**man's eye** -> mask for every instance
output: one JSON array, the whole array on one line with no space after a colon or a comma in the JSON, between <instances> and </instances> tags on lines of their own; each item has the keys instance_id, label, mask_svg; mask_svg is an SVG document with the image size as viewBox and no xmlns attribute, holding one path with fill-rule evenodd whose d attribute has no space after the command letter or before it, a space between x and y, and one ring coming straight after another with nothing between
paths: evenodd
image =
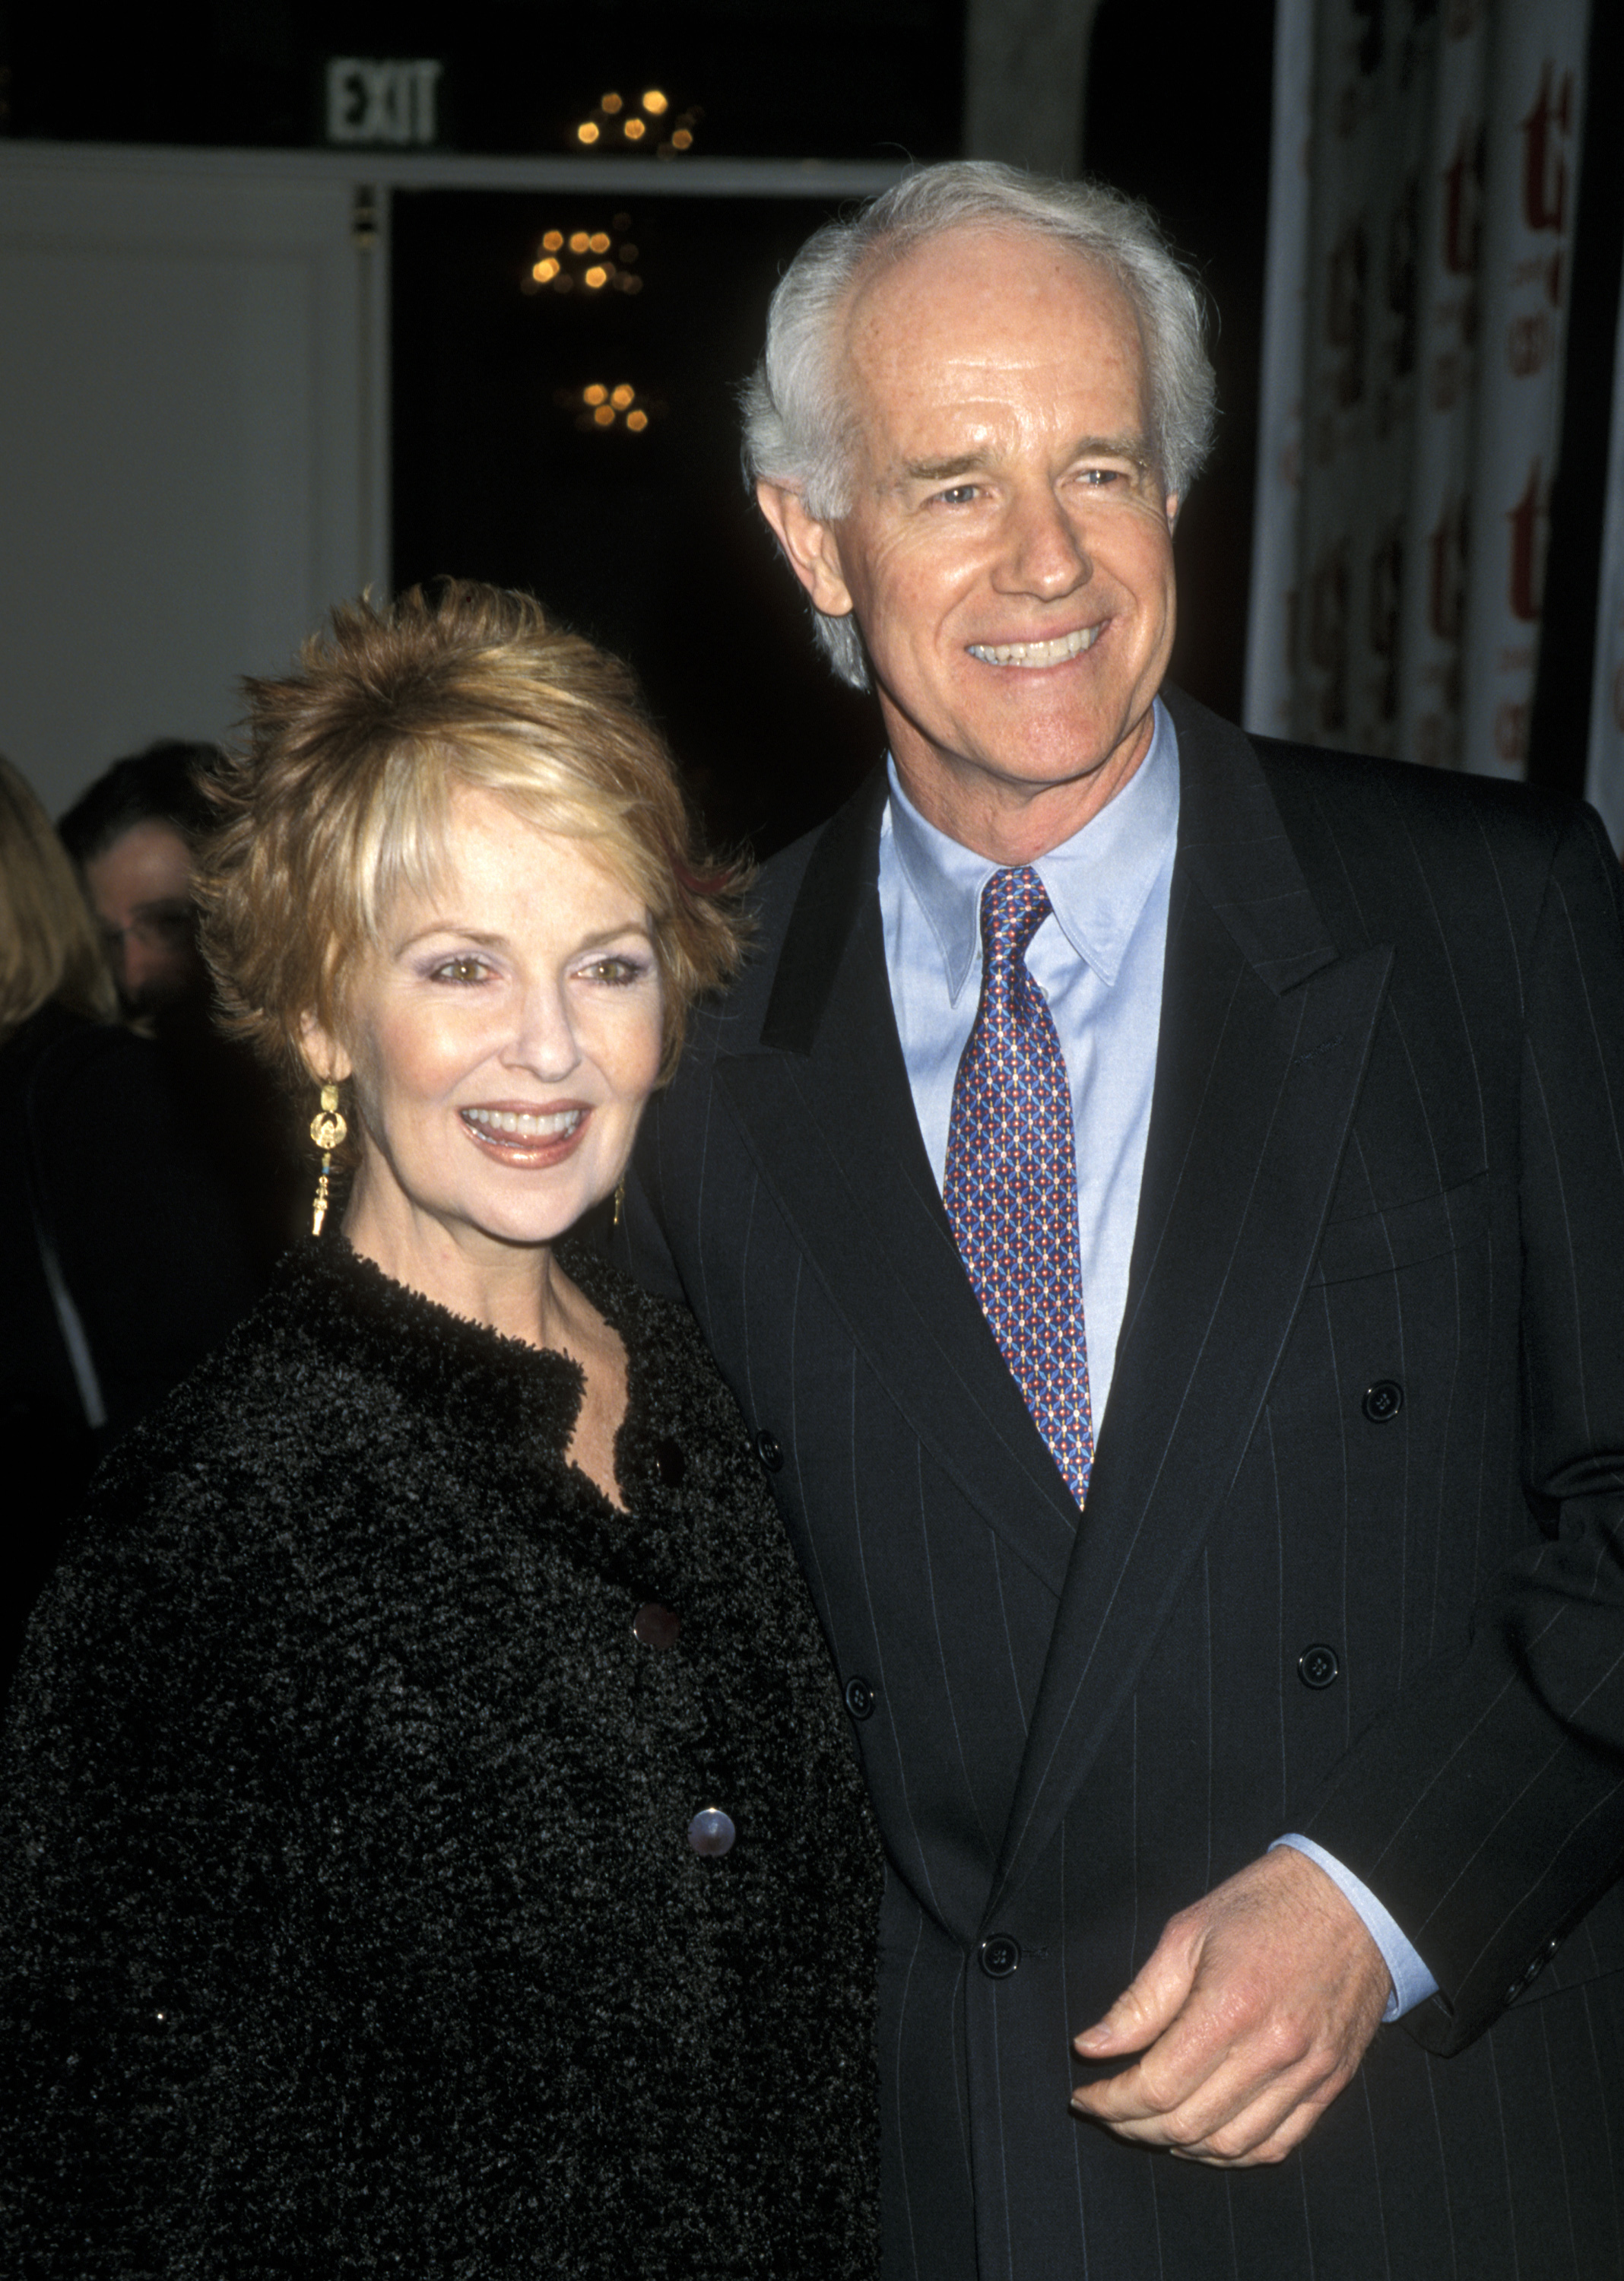
<instances>
[{"instance_id":1,"label":"man's eye","mask_svg":"<svg viewBox=\"0 0 1624 2281\"><path fill-rule=\"evenodd\" d=\"M952 486L932 496L938 503L952 506L968 504L978 496L978 486L967 483Z\"/></svg>"}]
</instances>

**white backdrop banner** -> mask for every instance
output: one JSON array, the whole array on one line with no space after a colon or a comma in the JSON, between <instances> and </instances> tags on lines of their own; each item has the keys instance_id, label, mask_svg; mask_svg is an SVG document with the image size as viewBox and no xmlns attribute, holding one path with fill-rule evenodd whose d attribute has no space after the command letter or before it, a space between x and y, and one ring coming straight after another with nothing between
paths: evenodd
<instances>
[{"instance_id":1,"label":"white backdrop banner","mask_svg":"<svg viewBox=\"0 0 1624 2281\"><path fill-rule=\"evenodd\" d=\"M1253 729L1444 766L1518 775L1527 756L1551 482L1557 454L1589 0L1280 0L1264 371L1246 719ZM1310 121L1306 179L1279 155L1299 149Z\"/></svg>"},{"instance_id":2,"label":"white backdrop banner","mask_svg":"<svg viewBox=\"0 0 1624 2281\"><path fill-rule=\"evenodd\" d=\"M1600 577L1586 793L1601 814L1615 847L1624 847L1624 292L1621 289L1618 338L1615 354L1606 502Z\"/></svg>"}]
</instances>

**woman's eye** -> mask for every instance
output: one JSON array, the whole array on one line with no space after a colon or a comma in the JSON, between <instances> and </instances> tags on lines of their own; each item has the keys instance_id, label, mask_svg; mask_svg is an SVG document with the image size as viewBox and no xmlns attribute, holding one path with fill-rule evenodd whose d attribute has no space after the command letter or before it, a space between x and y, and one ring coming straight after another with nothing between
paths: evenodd
<instances>
[{"instance_id":1,"label":"woman's eye","mask_svg":"<svg viewBox=\"0 0 1624 2281\"><path fill-rule=\"evenodd\" d=\"M483 978L486 971L483 962L472 956L459 956L441 963L433 970L432 979L459 984L476 983Z\"/></svg>"},{"instance_id":2,"label":"woman's eye","mask_svg":"<svg viewBox=\"0 0 1624 2281\"><path fill-rule=\"evenodd\" d=\"M618 986L624 986L641 979L648 969L638 961L621 956L612 956L595 961L581 970L584 978Z\"/></svg>"}]
</instances>

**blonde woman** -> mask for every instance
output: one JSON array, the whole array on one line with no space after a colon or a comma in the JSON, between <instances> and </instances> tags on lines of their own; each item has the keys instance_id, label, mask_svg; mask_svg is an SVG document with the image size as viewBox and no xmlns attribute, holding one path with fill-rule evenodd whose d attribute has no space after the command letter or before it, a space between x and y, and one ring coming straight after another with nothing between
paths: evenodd
<instances>
[{"instance_id":1,"label":"blonde woman","mask_svg":"<svg viewBox=\"0 0 1624 2281\"><path fill-rule=\"evenodd\" d=\"M102 1450L183 1376L245 1311L256 1294L247 1254L228 1201L195 1145L184 1103L174 1098L153 1048L112 1025L113 988L90 916L58 834L24 777L0 759L0 1422L5 1488L0 1499L0 1694L10 1678L28 1612L60 1550L62 1528Z\"/></svg>"},{"instance_id":2,"label":"blonde woman","mask_svg":"<svg viewBox=\"0 0 1624 2281\"><path fill-rule=\"evenodd\" d=\"M254 684L248 743L225 786L227 823L203 882L205 947L235 1020L304 1089L322 1232L288 1256L266 1303L103 1476L83 1546L41 1612L11 1739L1 1906L14 1974L0 2034L17 2267L39 2273L816 2277L871 2275L878 2130L872 2014L878 1859L817 1622L738 1413L681 1310L638 1292L568 1235L618 1186L644 1102L676 1061L688 1005L737 963L733 884L699 860L669 762L622 669L521 597L455 584L383 609L346 607L286 679Z\"/></svg>"}]
</instances>

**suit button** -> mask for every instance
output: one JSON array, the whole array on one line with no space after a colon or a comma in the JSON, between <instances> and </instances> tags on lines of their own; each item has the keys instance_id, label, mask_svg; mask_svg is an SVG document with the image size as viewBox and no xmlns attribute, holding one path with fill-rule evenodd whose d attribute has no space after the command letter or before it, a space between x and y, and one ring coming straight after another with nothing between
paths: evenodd
<instances>
[{"instance_id":1,"label":"suit button","mask_svg":"<svg viewBox=\"0 0 1624 2281\"><path fill-rule=\"evenodd\" d=\"M1404 1403L1403 1388L1396 1380L1382 1380L1373 1383L1365 1392L1361 1406L1365 1419L1373 1423L1388 1423L1399 1414Z\"/></svg>"},{"instance_id":2,"label":"suit button","mask_svg":"<svg viewBox=\"0 0 1624 2281\"><path fill-rule=\"evenodd\" d=\"M706 1857L716 1857L726 1853L735 1842L736 1832L734 1824L725 1812L714 1807L700 1810L690 1823L687 1832L688 1842L696 1852Z\"/></svg>"},{"instance_id":3,"label":"suit button","mask_svg":"<svg viewBox=\"0 0 1624 2281\"><path fill-rule=\"evenodd\" d=\"M1298 1659L1297 1669L1301 1682L1311 1689L1319 1690L1332 1685L1339 1676L1340 1664L1335 1651L1326 1643L1311 1643L1303 1651Z\"/></svg>"},{"instance_id":4,"label":"suit button","mask_svg":"<svg viewBox=\"0 0 1624 2281\"><path fill-rule=\"evenodd\" d=\"M1001 1980L1010 1976L1019 1966L1021 1952L1018 1943L1012 1936L994 1934L981 1942L978 1953L980 1967L986 1976L994 1980Z\"/></svg>"},{"instance_id":5,"label":"suit button","mask_svg":"<svg viewBox=\"0 0 1624 2281\"><path fill-rule=\"evenodd\" d=\"M653 1445L653 1456L657 1477L662 1485L669 1488L677 1488L684 1478L686 1468L685 1457L681 1448L673 1439L662 1438Z\"/></svg>"},{"instance_id":6,"label":"suit button","mask_svg":"<svg viewBox=\"0 0 1624 2281\"><path fill-rule=\"evenodd\" d=\"M771 1473L781 1470L784 1460L782 1448L775 1436L768 1429L762 1429L756 1436L756 1450L762 1465Z\"/></svg>"},{"instance_id":7,"label":"suit button","mask_svg":"<svg viewBox=\"0 0 1624 2281\"><path fill-rule=\"evenodd\" d=\"M866 1720L874 1711L877 1691L862 1675L854 1675L847 1683L844 1691L844 1704L848 1713L855 1720Z\"/></svg>"},{"instance_id":8,"label":"suit button","mask_svg":"<svg viewBox=\"0 0 1624 2281\"><path fill-rule=\"evenodd\" d=\"M644 1645L657 1650L669 1649L677 1643L681 1629L681 1619L676 1612L661 1604L651 1602L639 1605L634 1614L631 1628L635 1637Z\"/></svg>"}]
</instances>

